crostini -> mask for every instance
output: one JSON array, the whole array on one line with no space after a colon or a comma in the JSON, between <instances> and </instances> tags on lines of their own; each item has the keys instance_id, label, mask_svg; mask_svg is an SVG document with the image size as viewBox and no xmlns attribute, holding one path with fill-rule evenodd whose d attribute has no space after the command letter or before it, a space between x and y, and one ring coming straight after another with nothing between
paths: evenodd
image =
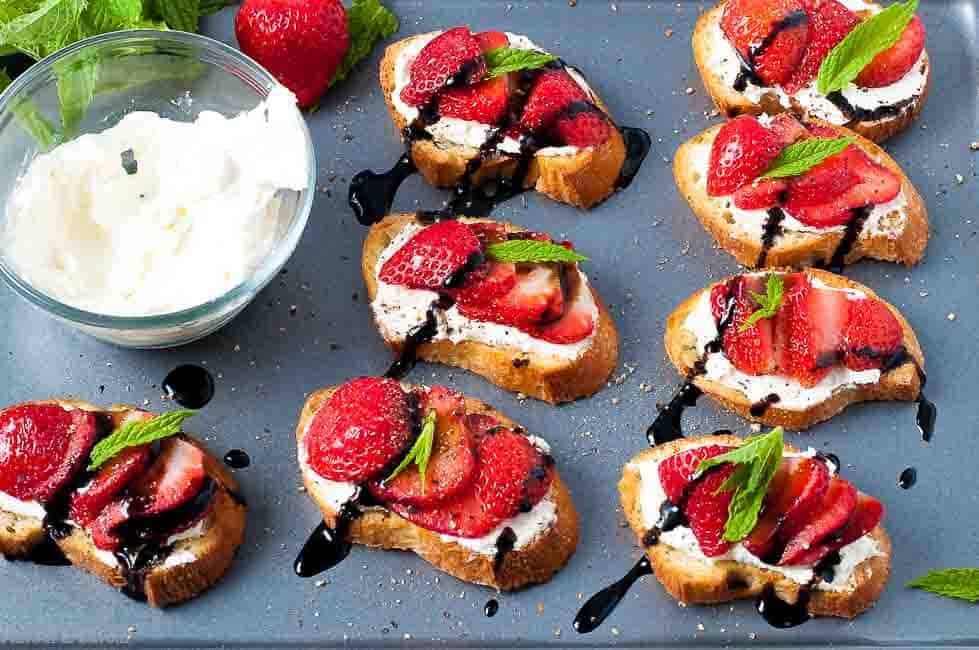
<instances>
[{"instance_id":1,"label":"crostini","mask_svg":"<svg viewBox=\"0 0 979 650\"><path fill-rule=\"evenodd\" d=\"M923 109L930 88L931 70L925 43L925 29L919 17L912 17L894 45L871 58L862 69L854 61L870 44L867 39L852 38L832 56L837 73L845 66L860 72L848 82L822 87L826 90L843 84L840 90L821 93L818 79L822 66L833 50L863 23L882 12L880 4L858 0L727 0L703 15L696 24L692 40L694 56L704 84L720 112L730 117L744 113L771 114L788 111L804 119L819 118L851 129L874 142L880 142L907 128ZM870 25L863 31L882 32L887 28Z\"/></svg>"},{"instance_id":2,"label":"crostini","mask_svg":"<svg viewBox=\"0 0 979 650\"><path fill-rule=\"evenodd\" d=\"M924 357L916 337L905 317L865 286L826 271L810 269L803 272L747 273L722 280L688 298L668 317L664 342L670 360L687 381L725 407L751 421L803 430L835 415L854 402L876 400L918 400L924 383Z\"/></svg>"},{"instance_id":3,"label":"crostini","mask_svg":"<svg viewBox=\"0 0 979 650\"><path fill-rule=\"evenodd\" d=\"M374 319L385 343L399 355L401 369L416 358L469 369L499 386L553 403L565 402L592 394L602 388L618 362L618 333L607 310L575 260L580 259L569 243L556 244L545 234L527 231L509 223L467 218L429 222L423 214L392 215L371 227L363 248L362 268Z\"/></svg>"},{"instance_id":4,"label":"crostini","mask_svg":"<svg viewBox=\"0 0 979 650\"><path fill-rule=\"evenodd\" d=\"M380 65L380 85L392 119L404 138L410 163L431 185L456 188L458 193L472 199L472 190L493 182L495 202L532 188L555 200L585 208L594 206L634 177L650 147L650 136L640 129L618 128L606 107L580 71L542 49L525 36L495 31L475 33L465 26L408 37L388 47ZM458 208L465 208L466 200L456 201Z\"/></svg>"},{"instance_id":5,"label":"crostini","mask_svg":"<svg viewBox=\"0 0 979 650\"><path fill-rule=\"evenodd\" d=\"M460 579L502 590L512 590L549 580L571 558L578 541L578 517L569 492L559 476L547 443L484 403L445 388L403 385L388 378L359 378L341 386L315 391L304 405L297 429L299 465L307 492L322 512L325 527L333 544L356 543L378 548L413 551L441 570ZM316 551L296 562L299 575L311 575L343 558L349 547L325 565L316 565L324 554ZM318 539L315 534L310 543L314 551Z\"/></svg>"},{"instance_id":6,"label":"crostini","mask_svg":"<svg viewBox=\"0 0 979 650\"><path fill-rule=\"evenodd\" d=\"M838 268L865 257L914 265L922 259L929 239L929 223L924 202L898 164L878 146L849 130L816 119L801 123L785 112L774 117L743 115L708 129L680 146L674 158L674 174L679 190L705 228L739 262L749 268L823 266ZM821 148L826 157L811 157L799 165L799 159Z\"/></svg>"},{"instance_id":7,"label":"crostini","mask_svg":"<svg viewBox=\"0 0 979 650\"><path fill-rule=\"evenodd\" d=\"M748 444L760 447L770 443L782 445L779 431L746 441L734 435L717 435L679 440L641 452L627 464L618 488L625 516L643 547L656 577L673 597L685 604L711 604L759 596L761 613L777 626L788 626L814 616L854 617L874 605L887 583L891 561L891 541L880 524L884 508L877 499L864 494L839 475L839 461L810 449L803 451L786 444L779 461L756 469L750 463L767 461L747 453ZM758 506L751 512L750 488L735 473L762 477ZM795 613L780 620L769 619L778 609L784 617L786 606L794 606ZM741 450L741 457L724 456ZM702 462L713 461L701 471Z\"/></svg>"},{"instance_id":8,"label":"crostini","mask_svg":"<svg viewBox=\"0 0 979 650\"><path fill-rule=\"evenodd\" d=\"M105 410L82 401L51 400L20 404L0 411L0 552L7 558L33 560L45 564L71 564L95 575L128 596L161 608L188 600L214 585L227 572L244 537L247 509L234 479L200 443L180 431L181 411L157 417L133 407L117 406Z\"/></svg>"}]
</instances>

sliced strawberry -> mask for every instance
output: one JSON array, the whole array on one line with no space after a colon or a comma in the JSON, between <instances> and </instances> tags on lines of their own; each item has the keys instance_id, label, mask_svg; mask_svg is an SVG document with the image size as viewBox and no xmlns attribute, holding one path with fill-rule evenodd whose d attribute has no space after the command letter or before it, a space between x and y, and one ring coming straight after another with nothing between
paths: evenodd
<instances>
[{"instance_id":1,"label":"sliced strawberry","mask_svg":"<svg viewBox=\"0 0 979 650\"><path fill-rule=\"evenodd\" d=\"M735 206L743 210L764 210L778 205L781 201L789 186L789 182L785 179L779 178L758 178L750 183L743 185L734 192L733 199Z\"/></svg>"},{"instance_id":2,"label":"sliced strawberry","mask_svg":"<svg viewBox=\"0 0 979 650\"><path fill-rule=\"evenodd\" d=\"M408 399L398 382L384 378L358 378L339 387L314 417L307 431L305 441L310 466L319 475L332 481L359 482L373 478L404 451L412 440L412 430Z\"/></svg>"},{"instance_id":3,"label":"sliced strawberry","mask_svg":"<svg viewBox=\"0 0 979 650\"><path fill-rule=\"evenodd\" d=\"M456 220L444 220L424 228L411 238L384 263L378 277L383 282L419 289L441 289L453 280L459 272L467 266L480 261L482 257L480 241L468 226Z\"/></svg>"},{"instance_id":4,"label":"sliced strawberry","mask_svg":"<svg viewBox=\"0 0 979 650\"><path fill-rule=\"evenodd\" d=\"M483 246L493 243L503 242L507 240L506 226L498 222L490 222L478 221L466 224L479 240Z\"/></svg>"},{"instance_id":5,"label":"sliced strawberry","mask_svg":"<svg viewBox=\"0 0 979 650\"><path fill-rule=\"evenodd\" d=\"M472 483L476 469L475 443L467 421L464 397L460 394L441 387L432 387L422 398L420 409L423 413L433 408L437 415L435 438L423 485L418 467L414 464L406 468L390 481L377 481L369 483L369 488L376 497L385 502L395 502L422 508L432 507L462 492Z\"/></svg>"},{"instance_id":6,"label":"sliced strawberry","mask_svg":"<svg viewBox=\"0 0 979 650\"><path fill-rule=\"evenodd\" d=\"M496 428L500 426L498 420L494 417L484 414L469 414L467 417L467 423L475 442L478 443L485 437L494 433Z\"/></svg>"},{"instance_id":7,"label":"sliced strawberry","mask_svg":"<svg viewBox=\"0 0 979 650\"><path fill-rule=\"evenodd\" d=\"M120 498L112 501L105 507L91 524L90 531L95 546L99 549L107 551L117 550L122 545L123 539L117 533L117 528L131 518L130 508L131 504L129 500Z\"/></svg>"},{"instance_id":8,"label":"sliced strawberry","mask_svg":"<svg viewBox=\"0 0 979 650\"><path fill-rule=\"evenodd\" d=\"M788 542L778 564L784 566L794 565L804 558L811 549L838 530L848 521L857 504L857 491L851 483L837 476L832 478L822 500L812 511L807 522Z\"/></svg>"},{"instance_id":9,"label":"sliced strawberry","mask_svg":"<svg viewBox=\"0 0 979 650\"><path fill-rule=\"evenodd\" d=\"M495 322L523 329L529 329L537 326L548 320L553 320L563 312L563 290L561 284L559 267L552 264L545 265L519 266L515 285L509 292L487 304L472 304L468 302L459 302L458 307L460 313L472 319Z\"/></svg>"},{"instance_id":10,"label":"sliced strawberry","mask_svg":"<svg viewBox=\"0 0 979 650\"><path fill-rule=\"evenodd\" d=\"M729 550L731 543L722 539L729 512L729 505L733 495L730 491L718 492L719 489L736 470L736 465L724 464L708 473L695 484L686 501L683 510L691 529L704 555L710 557L721 555Z\"/></svg>"},{"instance_id":11,"label":"sliced strawberry","mask_svg":"<svg viewBox=\"0 0 979 650\"><path fill-rule=\"evenodd\" d=\"M562 316L557 320L540 328L535 332L535 336L545 341L557 344L570 344L583 340L593 333L595 326L593 310L591 303L585 300L583 296L579 296L568 308Z\"/></svg>"},{"instance_id":12,"label":"sliced strawberry","mask_svg":"<svg viewBox=\"0 0 979 650\"><path fill-rule=\"evenodd\" d=\"M464 284L459 289L447 291L460 305L460 310L469 305L477 308L492 305L495 300L510 292L515 287L517 280L516 264L506 262L488 261L478 267L468 275Z\"/></svg>"},{"instance_id":13,"label":"sliced strawberry","mask_svg":"<svg viewBox=\"0 0 979 650\"><path fill-rule=\"evenodd\" d=\"M110 502L133 480L144 473L151 459L150 445L141 445L124 449L99 470L97 474L81 489L73 493L70 504L70 518L83 527L88 527Z\"/></svg>"},{"instance_id":14,"label":"sliced strawberry","mask_svg":"<svg viewBox=\"0 0 979 650\"><path fill-rule=\"evenodd\" d=\"M692 482L702 461L730 451L734 447L712 444L692 448L673 455L662 461L658 467L658 472L661 485L668 499L673 503L678 505L682 503L688 487Z\"/></svg>"},{"instance_id":15,"label":"sliced strawberry","mask_svg":"<svg viewBox=\"0 0 979 650\"><path fill-rule=\"evenodd\" d=\"M11 407L0 412L0 491L21 500L45 502L52 498L83 466L95 441L97 429L95 414L79 409L70 409L54 404L39 404L35 403Z\"/></svg>"},{"instance_id":16,"label":"sliced strawberry","mask_svg":"<svg viewBox=\"0 0 979 650\"><path fill-rule=\"evenodd\" d=\"M816 78L822 62L833 48L860 22L860 18L836 0L804 0L805 9L809 19L809 37L802 59L792 74L782 85L788 94L794 94Z\"/></svg>"},{"instance_id":17,"label":"sliced strawberry","mask_svg":"<svg viewBox=\"0 0 979 650\"><path fill-rule=\"evenodd\" d=\"M787 113L781 113L772 117L768 127L773 133L783 147L793 144L799 140L810 136L806 128L793 114Z\"/></svg>"},{"instance_id":18,"label":"sliced strawberry","mask_svg":"<svg viewBox=\"0 0 979 650\"><path fill-rule=\"evenodd\" d=\"M849 318L845 334L845 363L848 368L856 371L882 368L886 360L897 352L903 341L903 330L897 318L885 304L878 299L849 300Z\"/></svg>"},{"instance_id":19,"label":"sliced strawberry","mask_svg":"<svg viewBox=\"0 0 979 650\"><path fill-rule=\"evenodd\" d=\"M708 195L719 196L731 194L740 187L752 181L767 169L772 161L777 157L783 147L774 133L763 126L754 116L743 115L726 122L720 129L712 144L708 172L707 187Z\"/></svg>"},{"instance_id":20,"label":"sliced strawberry","mask_svg":"<svg viewBox=\"0 0 979 650\"><path fill-rule=\"evenodd\" d=\"M782 374L791 374L792 306L789 301L789 295L798 284L810 282L804 273L785 273L781 275L783 283L783 302L782 307L775 316L773 327L773 343L776 365Z\"/></svg>"},{"instance_id":21,"label":"sliced strawberry","mask_svg":"<svg viewBox=\"0 0 979 650\"><path fill-rule=\"evenodd\" d=\"M478 448L478 472L475 482L475 492L485 511L501 519L507 519L521 512L528 512L546 495L553 477L553 461L534 446L527 437L509 430L502 430L492 435L485 436L480 442Z\"/></svg>"},{"instance_id":22,"label":"sliced strawberry","mask_svg":"<svg viewBox=\"0 0 979 650\"><path fill-rule=\"evenodd\" d=\"M710 300L711 309L715 324L720 325L728 309L732 286L738 281L736 279L730 282L723 282L715 284L711 289Z\"/></svg>"},{"instance_id":23,"label":"sliced strawberry","mask_svg":"<svg viewBox=\"0 0 979 650\"><path fill-rule=\"evenodd\" d=\"M843 339L849 314L846 294L841 291L812 287L811 283L807 281L797 283L786 295L785 302L789 310L788 366L781 369L807 387L815 386L842 358Z\"/></svg>"},{"instance_id":24,"label":"sliced strawberry","mask_svg":"<svg viewBox=\"0 0 979 650\"><path fill-rule=\"evenodd\" d=\"M487 511L484 504L478 496L474 485L462 493L440 504L436 508L423 509L396 503L389 504L390 509L402 517L421 527L434 532L466 538L479 538L488 534L501 523L503 519Z\"/></svg>"},{"instance_id":25,"label":"sliced strawberry","mask_svg":"<svg viewBox=\"0 0 979 650\"><path fill-rule=\"evenodd\" d=\"M898 81L911 71L924 49L926 34L924 26L919 16L914 16L902 33L900 39L890 48L879 54L865 67L861 71L856 79L856 84L860 86L876 88L890 85Z\"/></svg>"},{"instance_id":26,"label":"sliced strawberry","mask_svg":"<svg viewBox=\"0 0 979 650\"><path fill-rule=\"evenodd\" d=\"M428 104L436 94L448 84L457 85L477 84L485 75L486 68L481 42L465 27L457 27L444 32L425 45L409 68L410 81L401 92L401 100L411 106L422 107Z\"/></svg>"},{"instance_id":27,"label":"sliced strawberry","mask_svg":"<svg viewBox=\"0 0 979 650\"><path fill-rule=\"evenodd\" d=\"M785 208L790 214L794 214L802 207L825 204L860 182L861 178L849 168L850 157L846 155L836 155L830 157L799 176L793 177L789 183L785 204Z\"/></svg>"},{"instance_id":28,"label":"sliced strawberry","mask_svg":"<svg viewBox=\"0 0 979 650\"><path fill-rule=\"evenodd\" d=\"M608 117L600 110L589 103L582 105L581 110L567 110L557 118L555 125L555 133L557 144L583 148L601 145L608 140L612 132L613 127Z\"/></svg>"},{"instance_id":29,"label":"sliced strawberry","mask_svg":"<svg viewBox=\"0 0 979 650\"><path fill-rule=\"evenodd\" d=\"M884 513L884 508L878 500L862 493L858 493L857 504L853 512L843 527L814 546L795 560L794 565L816 565L826 556L852 543L872 531L880 522Z\"/></svg>"},{"instance_id":30,"label":"sliced strawberry","mask_svg":"<svg viewBox=\"0 0 979 650\"><path fill-rule=\"evenodd\" d=\"M472 121L490 125L495 125L499 123L508 110L510 89L509 76L504 74L495 78L471 85L448 89L439 96L437 109L440 116Z\"/></svg>"},{"instance_id":31,"label":"sliced strawberry","mask_svg":"<svg viewBox=\"0 0 979 650\"><path fill-rule=\"evenodd\" d=\"M479 42L483 52L488 52L497 49L509 46L509 40L506 33L497 31L478 32L475 36Z\"/></svg>"},{"instance_id":32,"label":"sliced strawberry","mask_svg":"<svg viewBox=\"0 0 979 650\"><path fill-rule=\"evenodd\" d=\"M810 29L802 4L796 0L728 0L724 7L721 23L721 28L745 61L753 63L755 73L768 85L779 84L787 80L802 59Z\"/></svg>"},{"instance_id":33,"label":"sliced strawberry","mask_svg":"<svg viewBox=\"0 0 979 650\"><path fill-rule=\"evenodd\" d=\"M585 92L569 74L563 70L547 70L539 75L529 94L519 125L523 132L537 134L549 130L569 107L577 102L587 102L589 98Z\"/></svg>"},{"instance_id":34,"label":"sliced strawberry","mask_svg":"<svg viewBox=\"0 0 979 650\"><path fill-rule=\"evenodd\" d=\"M743 372L754 375L770 374L775 371L772 319L763 318L742 330L749 318L760 306L753 296L752 292L764 295L766 290L766 278L762 276L742 275L735 280L732 287L734 303L734 312L732 321L725 330L723 340L724 353L734 366Z\"/></svg>"},{"instance_id":35,"label":"sliced strawberry","mask_svg":"<svg viewBox=\"0 0 979 650\"><path fill-rule=\"evenodd\" d=\"M160 452L148 471L131 483L129 491L134 497L131 509L134 515L144 516L157 514L175 509L193 499L202 489L206 477L204 452L199 446L183 438L173 437L162 440Z\"/></svg>"}]
</instances>

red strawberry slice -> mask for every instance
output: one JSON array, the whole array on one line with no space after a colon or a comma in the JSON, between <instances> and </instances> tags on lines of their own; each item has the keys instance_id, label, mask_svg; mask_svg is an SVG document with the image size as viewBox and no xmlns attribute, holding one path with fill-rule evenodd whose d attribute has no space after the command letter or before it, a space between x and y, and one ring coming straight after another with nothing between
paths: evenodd
<instances>
[{"instance_id":1,"label":"red strawberry slice","mask_svg":"<svg viewBox=\"0 0 979 650\"><path fill-rule=\"evenodd\" d=\"M857 504L852 514L842 528L826 538L795 560L794 565L816 565L827 555L852 543L872 531L880 522L884 513L884 508L878 500L862 493L858 493Z\"/></svg>"},{"instance_id":2,"label":"red strawberry slice","mask_svg":"<svg viewBox=\"0 0 979 650\"><path fill-rule=\"evenodd\" d=\"M585 300L582 294L576 299L559 319L537 330L535 336L545 341L557 344L571 344L583 340L593 333L595 326L592 305ZM582 291L588 291L587 287Z\"/></svg>"},{"instance_id":3,"label":"red strawberry slice","mask_svg":"<svg viewBox=\"0 0 979 650\"><path fill-rule=\"evenodd\" d=\"M509 40L506 33L498 31L487 31L478 33L475 35L481 46L483 52L488 52L497 49L509 46Z\"/></svg>"},{"instance_id":4,"label":"red strawberry slice","mask_svg":"<svg viewBox=\"0 0 979 650\"><path fill-rule=\"evenodd\" d=\"M734 192L733 199L735 206L744 210L764 210L778 205L781 201L789 186L789 182L785 179L779 178L757 178L753 182L743 185Z\"/></svg>"},{"instance_id":5,"label":"red strawberry slice","mask_svg":"<svg viewBox=\"0 0 979 650\"><path fill-rule=\"evenodd\" d=\"M511 290L488 304L474 304L464 301L458 304L459 313L472 319L496 322L526 330L545 322L559 317L563 311L564 298L558 266L550 264L518 267L516 282Z\"/></svg>"},{"instance_id":6,"label":"red strawberry slice","mask_svg":"<svg viewBox=\"0 0 979 650\"><path fill-rule=\"evenodd\" d=\"M568 110L561 114L557 119L555 126L556 139L558 144L582 148L600 145L607 141L611 134L613 127L609 119L602 111L590 104L584 104L581 110Z\"/></svg>"},{"instance_id":7,"label":"red strawberry slice","mask_svg":"<svg viewBox=\"0 0 979 650\"><path fill-rule=\"evenodd\" d=\"M811 282L797 282L786 295L785 301L789 310L787 366L781 369L807 387L813 386L823 379L833 365L837 365L842 358L843 340L849 314L846 294L841 291L812 287Z\"/></svg>"},{"instance_id":8,"label":"red strawberry slice","mask_svg":"<svg viewBox=\"0 0 979 650\"><path fill-rule=\"evenodd\" d=\"M683 509L684 513L704 555L710 557L721 555L728 551L732 544L722 539L729 512L729 505L733 495L730 491L718 492L719 488L737 470L735 465L726 464L712 470L696 483L691 491Z\"/></svg>"},{"instance_id":9,"label":"red strawberry slice","mask_svg":"<svg viewBox=\"0 0 979 650\"><path fill-rule=\"evenodd\" d=\"M467 417L467 424L473 436L474 440L477 444L486 436L496 432L493 430L500 426L498 420L494 417L484 414L469 414Z\"/></svg>"},{"instance_id":10,"label":"red strawberry slice","mask_svg":"<svg viewBox=\"0 0 979 650\"><path fill-rule=\"evenodd\" d=\"M528 512L545 497L553 477L553 461L534 446L527 437L509 430L501 430L495 434L486 436L480 441L478 449L478 472L475 482L475 492L485 511L502 520L512 517L521 512Z\"/></svg>"},{"instance_id":11,"label":"red strawberry slice","mask_svg":"<svg viewBox=\"0 0 979 650\"><path fill-rule=\"evenodd\" d=\"M876 88L890 85L900 80L912 69L919 58L924 48L926 34L924 26L919 16L914 16L906 27L897 43L887 50L877 55L859 74L856 79L856 84L860 86Z\"/></svg>"},{"instance_id":12,"label":"red strawberry slice","mask_svg":"<svg viewBox=\"0 0 979 650\"><path fill-rule=\"evenodd\" d=\"M435 437L423 484L417 465L408 466L392 480L371 482L368 487L376 497L385 502L395 502L422 508L432 507L460 493L471 485L476 469L475 443L467 421L464 397L460 394L441 387L433 387L422 399L420 410L424 413L433 408L437 414Z\"/></svg>"},{"instance_id":13,"label":"red strawberry slice","mask_svg":"<svg viewBox=\"0 0 979 650\"><path fill-rule=\"evenodd\" d=\"M384 378L358 378L339 387L314 417L307 432L305 440L310 467L319 475L332 481L359 482L374 478L406 449L412 440L412 428L407 397L398 382Z\"/></svg>"},{"instance_id":14,"label":"red strawberry slice","mask_svg":"<svg viewBox=\"0 0 979 650\"><path fill-rule=\"evenodd\" d=\"M409 68L410 81L401 92L401 100L411 106L422 107L428 104L436 94L448 84L468 85L477 83L485 76L486 66L480 41L465 27L456 27L441 34L425 45Z\"/></svg>"},{"instance_id":15,"label":"red strawberry slice","mask_svg":"<svg viewBox=\"0 0 979 650\"><path fill-rule=\"evenodd\" d=\"M417 289L440 289L453 279L456 274L474 259L481 257L481 245L478 238L468 226L455 220L444 220L427 227L416 234L384 263L379 274L379 279L386 283L406 286Z\"/></svg>"},{"instance_id":16,"label":"red strawberry slice","mask_svg":"<svg viewBox=\"0 0 979 650\"><path fill-rule=\"evenodd\" d=\"M849 301L849 319L845 334L845 365L855 371L883 368L884 361L897 352L903 341L903 331L899 322L891 310L881 301L869 298Z\"/></svg>"},{"instance_id":17,"label":"red strawberry slice","mask_svg":"<svg viewBox=\"0 0 979 650\"><path fill-rule=\"evenodd\" d=\"M754 116L742 115L731 120L723 125L716 136L711 148L707 184L708 195L719 196L731 194L744 185L751 182L767 169L783 148L779 140L773 132L765 128Z\"/></svg>"},{"instance_id":18,"label":"red strawberry slice","mask_svg":"<svg viewBox=\"0 0 979 650\"><path fill-rule=\"evenodd\" d=\"M802 59L791 76L782 85L789 94L794 94L816 78L822 62L833 48L860 22L860 18L836 0L805 0L805 9L809 19L809 37Z\"/></svg>"},{"instance_id":19,"label":"red strawberry slice","mask_svg":"<svg viewBox=\"0 0 979 650\"><path fill-rule=\"evenodd\" d=\"M131 483L129 491L134 497L131 508L132 514L141 516L157 514L175 509L193 499L202 489L206 476L204 451L195 444L181 437L172 437L162 440L159 454L147 472Z\"/></svg>"},{"instance_id":20,"label":"red strawberry slice","mask_svg":"<svg viewBox=\"0 0 979 650\"><path fill-rule=\"evenodd\" d=\"M789 300L789 295L798 284L803 283L808 284L809 280L804 273L785 273L781 275L783 283L783 300L782 307L776 315L773 325L773 343L776 365L782 374L790 374L791 363L792 317L792 305Z\"/></svg>"},{"instance_id":21,"label":"red strawberry slice","mask_svg":"<svg viewBox=\"0 0 979 650\"><path fill-rule=\"evenodd\" d=\"M563 70L548 70L540 74L529 94L519 125L522 131L529 133L541 133L551 128L562 114L575 102L587 102L589 98L585 92L569 74Z\"/></svg>"},{"instance_id":22,"label":"red strawberry slice","mask_svg":"<svg viewBox=\"0 0 979 650\"><path fill-rule=\"evenodd\" d=\"M54 404L25 404L0 411L0 490L20 500L46 502L84 466L96 437L96 419L93 413L79 409L70 409Z\"/></svg>"},{"instance_id":23,"label":"red strawberry slice","mask_svg":"<svg viewBox=\"0 0 979 650\"><path fill-rule=\"evenodd\" d=\"M802 207L825 204L860 182L861 178L849 166L850 155L838 155L829 157L800 176L791 178L784 208L793 215Z\"/></svg>"},{"instance_id":24,"label":"red strawberry slice","mask_svg":"<svg viewBox=\"0 0 979 650\"><path fill-rule=\"evenodd\" d=\"M483 246L493 243L503 242L507 240L506 225L496 222L484 222L478 221L465 224L471 229Z\"/></svg>"},{"instance_id":25,"label":"red strawberry slice","mask_svg":"<svg viewBox=\"0 0 979 650\"><path fill-rule=\"evenodd\" d=\"M829 536L843 527L854 511L858 501L856 488L847 481L837 476L832 478L820 504L813 510L808 521L788 542L778 564L784 566L794 565L805 558L808 552Z\"/></svg>"},{"instance_id":26,"label":"red strawberry slice","mask_svg":"<svg viewBox=\"0 0 979 650\"><path fill-rule=\"evenodd\" d=\"M802 4L796 0L727 0L721 20L721 29L745 60L753 63L756 74L768 85L775 85L787 80L802 59L810 29Z\"/></svg>"},{"instance_id":27,"label":"red strawberry slice","mask_svg":"<svg viewBox=\"0 0 979 650\"><path fill-rule=\"evenodd\" d=\"M90 531L95 546L99 549L107 551L117 550L122 545L123 539L116 532L118 527L131 518L130 508L132 503L127 499L118 498L112 501L105 507L91 524Z\"/></svg>"},{"instance_id":28,"label":"red strawberry slice","mask_svg":"<svg viewBox=\"0 0 979 650\"><path fill-rule=\"evenodd\" d=\"M702 461L730 451L734 447L712 444L692 448L670 456L660 463L658 470L661 485L668 499L675 504L682 504L687 489L693 480Z\"/></svg>"},{"instance_id":29,"label":"red strawberry slice","mask_svg":"<svg viewBox=\"0 0 979 650\"><path fill-rule=\"evenodd\" d=\"M467 490L453 498L439 504L436 508L422 509L396 503L389 504L390 509L402 517L423 528L437 533L466 538L479 538L488 534L501 523L503 519L485 510L485 505L478 497L474 486L470 486Z\"/></svg>"},{"instance_id":30,"label":"red strawberry slice","mask_svg":"<svg viewBox=\"0 0 979 650\"><path fill-rule=\"evenodd\" d=\"M151 458L150 445L141 445L124 449L101 468L92 480L83 488L75 492L72 496L70 506L70 518L82 527L88 527L117 495L132 481L143 474L148 466Z\"/></svg>"},{"instance_id":31,"label":"red strawberry slice","mask_svg":"<svg viewBox=\"0 0 979 650\"><path fill-rule=\"evenodd\" d=\"M793 115L789 113L781 113L772 117L768 127L775 135L783 147L793 144L799 140L809 137L809 133L804 125Z\"/></svg>"},{"instance_id":32,"label":"red strawberry slice","mask_svg":"<svg viewBox=\"0 0 979 650\"><path fill-rule=\"evenodd\" d=\"M805 524L815 508L821 503L830 482L830 473L825 461L813 458L786 458L782 462L768 489L762 517L744 542L746 549L757 557L764 559L772 550L778 537L785 539L793 536Z\"/></svg>"},{"instance_id":33,"label":"red strawberry slice","mask_svg":"<svg viewBox=\"0 0 979 650\"><path fill-rule=\"evenodd\" d=\"M508 293L515 287L517 280L516 264L511 263L490 261L482 264L467 276L465 283L460 289L447 291L460 305L460 310L465 306L471 306L476 308L489 306L497 299Z\"/></svg>"},{"instance_id":34,"label":"red strawberry slice","mask_svg":"<svg viewBox=\"0 0 979 650\"><path fill-rule=\"evenodd\" d=\"M509 75L502 75L493 79L467 86L447 89L439 96L438 112L441 116L473 121L491 125L498 124L507 111L510 90ZM475 35L483 53L509 45L508 37L502 32L483 32Z\"/></svg>"},{"instance_id":35,"label":"red strawberry slice","mask_svg":"<svg viewBox=\"0 0 979 650\"><path fill-rule=\"evenodd\" d=\"M733 319L724 332L723 343L724 353L734 366L743 372L754 375L770 374L775 371L775 363L773 339L773 324L772 319L763 318L741 331L751 315L761 307L752 295L752 292L764 295L766 291L766 277L746 275L737 277L732 286L734 305Z\"/></svg>"}]
</instances>

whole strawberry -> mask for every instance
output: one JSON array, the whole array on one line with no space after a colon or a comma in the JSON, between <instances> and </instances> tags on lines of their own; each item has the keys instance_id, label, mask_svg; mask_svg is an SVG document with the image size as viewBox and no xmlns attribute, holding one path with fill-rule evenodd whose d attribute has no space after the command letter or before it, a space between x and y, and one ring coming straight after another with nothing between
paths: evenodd
<instances>
[{"instance_id":1,"label":"whole strawberry","mask_svg":"<svg viewBox=\"0 0 979 650\"><path fill-rule=\"evenodd\" d=\"M349 47L349 39L346 12L340 0L245 0L236 16L235 27L237 40L242 51L256 60L296 95L300 108L307 108L315 104L329 86Z\"/></svg>"}]
</instances>

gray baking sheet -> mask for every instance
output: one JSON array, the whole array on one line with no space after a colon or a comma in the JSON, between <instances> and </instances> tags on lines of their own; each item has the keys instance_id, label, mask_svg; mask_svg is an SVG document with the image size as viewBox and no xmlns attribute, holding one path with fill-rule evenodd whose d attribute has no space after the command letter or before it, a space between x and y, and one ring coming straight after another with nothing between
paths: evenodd
<instances>
[{"instance_id":1,"label":"gray baking sheet","mask_svg":"<svg viewBox=\"0 0 979 650\"><path fill-rule=\"evenodd\" d=\"M485 0L391 2L402 21L401 36L459 24L524 33L582 69L621 124L646 128L654 136L654 149L633 186L587 213L528 194L498 208L494 215L571 239L591 258L587 271L612 311L622 336L621 365L611 386L592 398L558 408L513 396L466 372L423 363L410 376L411 381L442 382L493 404L549 440L581 514L582 540L568 567L546 585L502 596L443 575L412 554L355 549L346 562L315 580L295 578L291 563L319 516L300 488L292 429L305 394L318 387L385 370L390 359L371 323L358 267L364 231L346 205L347 182L357 170L388 168L402 151L376 84L380 50L309 117L319 161L319 191L304 238L283 273L231 325L197 343L171 351L125 351L78 335L0 289L0 404L64 394L104 403L129 402L164 409L159 384L167 370L182 362L206 364L217 380L217 395L193 424L218 454L239 446L252 455L252 467L236 472L251 506L247 539L231 572L214 590L185 605L162 612L128 600L80 571L0 562L0 639L14 643L204 645L607 645L968 645L979 641L979 608L904 588L905 582L933 568L978 565L979 547L977 372L977 155L968 145L977 139L976 1L921 1L934 73L932 95L921 120L886 147L910 175L928 204L933 234L924 263L911 270L891 264L862 263L846 271L898 306L914 325L927 356L928 395L939 407L934 442L924 445L916 429L914 404L862 405L789 441L837 452L849 479L884 502L895 552L891 582L876 607L853 621L818 620L787 632L769 628L747 603L681 608L650 576L637 584L605 624L587 637L576 634L570 623L585 598L626 572L640 553L621 515L615 488L624 462L645 446L644 430L679 382L662 349L663 319L681 298L738 268L700 227L675 189L669 163L678 144L716 121L692 60L688 36L705 5L694 2L566 0L514 3ZM688 431L728 427L745 434L747 425L705 401L685 417ZM415 178L402 187L395 209L437 208L447 196ZM233 8L205 21L205 32L233 45ZM909 465L918 468L918 484L906 492L897 486L898 474ZM493 596L501 603L495 618L483 617L484 603Z\"/></svg>"}]
</instances>

